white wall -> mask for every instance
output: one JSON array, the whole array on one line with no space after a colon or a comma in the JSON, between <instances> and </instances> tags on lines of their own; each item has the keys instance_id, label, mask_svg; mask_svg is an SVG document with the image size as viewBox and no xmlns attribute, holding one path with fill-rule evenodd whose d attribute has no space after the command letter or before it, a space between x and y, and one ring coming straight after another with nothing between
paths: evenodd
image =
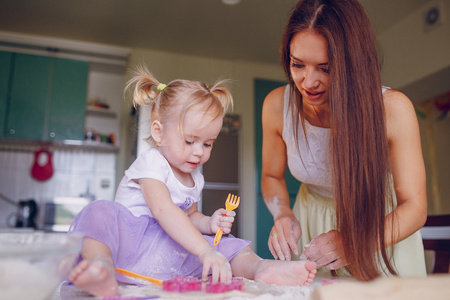
<instances>
[{"instance_id":1,"label":"white wall","mask_svg":"<svg viewBox=\"0 0 450 300\"><path fill-rule=\"evenodd\" d=\"M384 64L382 68L383 84L399 89L436 73L450 67L450 19L450 1L441 1L443 10L442 13L446 19L441 26L425 32L423 23L424 11L431 5L436 4L436 0L422 7L379 36L378 39L384 55Z\"/></svg>"}]
</instances>

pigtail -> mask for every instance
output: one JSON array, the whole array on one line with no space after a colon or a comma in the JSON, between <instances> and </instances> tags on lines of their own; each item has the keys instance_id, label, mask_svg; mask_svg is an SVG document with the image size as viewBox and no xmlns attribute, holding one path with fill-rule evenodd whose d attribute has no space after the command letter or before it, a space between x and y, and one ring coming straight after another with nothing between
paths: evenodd
<instances>
[{"instance_id":1,"label":"pigtail","mask_svg":"<svg viewBox=\"0 0 450 300\"><path fill-rule=\"evenodd\" d=\"M227 112L229 108L233 109L233 99L231 93L225 84L229 81L227 80L220 80L218 81L212 85L208 86L208 88L212 95L218 99L222 105L223 109L223 116Z\"/></svg>"},{"instance_id":2,"label":"pigtail","mask_svg":"<svg viewBox=\"0 0 450 300\"><path fill-rule=\"evenodd\" d=\"M142 105L152 105L160 92L155 92L154 87L156 88L160 83L151 73L145 66L140 66L132 73L132 77L127 83L125 89L126 91L132 88L132 95L133 105L136 107Z\"/></svg>"}]
</instances>

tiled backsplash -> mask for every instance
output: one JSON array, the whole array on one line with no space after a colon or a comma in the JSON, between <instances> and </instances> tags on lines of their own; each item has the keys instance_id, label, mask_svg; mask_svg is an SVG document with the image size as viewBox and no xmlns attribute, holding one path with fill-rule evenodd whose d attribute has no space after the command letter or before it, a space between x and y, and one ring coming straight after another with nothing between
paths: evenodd
<instances>
[{"instance_id":1,"label":"tiled backsplash","mask_svg":"<svg viewBox=\"0 0 450 300\"><path fill-rule=\"evenodd\" d=\"M21 200L34 199L39 205L56 197L78 197L82 196L94 199L101 199L114 200L116 188L115 178L116 160L116 154L74 149L51 149L52 155L53 175L47 181L38 181L32 177L30 171L35 159L34 152L40 148L28 146L28 147L10 149L0 149L0 193L17 203ZM10 215L17 212L18 208L0 199L0 228L7 227L7 220Z\"/></svg>"}]
</instances>

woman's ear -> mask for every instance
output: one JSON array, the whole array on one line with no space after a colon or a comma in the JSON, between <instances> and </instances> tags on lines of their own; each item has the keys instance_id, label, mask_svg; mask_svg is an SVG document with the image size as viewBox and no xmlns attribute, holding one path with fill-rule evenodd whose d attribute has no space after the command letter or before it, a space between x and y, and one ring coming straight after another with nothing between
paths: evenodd
<instances>
[{"instance_id":1,"label":"woman's ear","mask_svg":"<svg viewBox=\"0 0 450 300\"><path fill-rule=\"evenodd\" d=\"M157 120L156 120L152 122L151 129L151 135L158 147L161 142L162 142L162 131L163 125Z\"/></svg>"}]
</instances>

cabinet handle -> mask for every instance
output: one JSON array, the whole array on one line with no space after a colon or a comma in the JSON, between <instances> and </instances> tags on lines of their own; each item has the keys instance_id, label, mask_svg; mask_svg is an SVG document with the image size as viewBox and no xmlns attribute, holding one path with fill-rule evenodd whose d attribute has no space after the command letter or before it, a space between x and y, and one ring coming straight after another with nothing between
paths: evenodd
<instances>
[{"instance_id":1,"label":"cabinet handle","mask_svg":"<svg viewBox=\"0 0 450 300\"><path fill-rule=\"evenodd\" d=\"M9 133L10 135L14 135L15 134L15 130L13 129L9 129Z\"/></svg>"},{"instance_id":2,"label":"cabinet handle","mask_svg":"<svg viewBox=\"0 0 450 300\"><path fill-rule=\"evenodd\" d=\"M51 138L55 138L56 135L55 132L50 132L49 135Z\"/></svg>"}]
</instances>

